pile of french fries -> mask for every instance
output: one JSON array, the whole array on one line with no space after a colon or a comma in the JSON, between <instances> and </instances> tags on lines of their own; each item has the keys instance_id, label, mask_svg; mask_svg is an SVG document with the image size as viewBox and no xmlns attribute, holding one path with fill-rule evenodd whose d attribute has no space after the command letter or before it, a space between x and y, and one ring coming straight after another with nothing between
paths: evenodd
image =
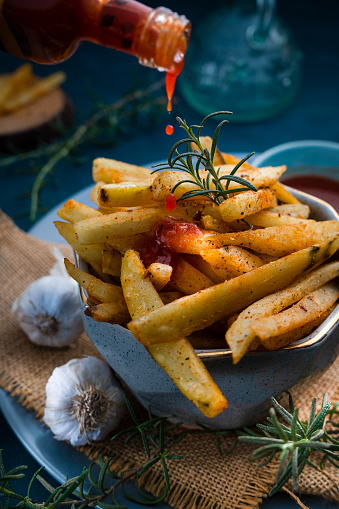
<instances>
[{"instance_id":1,"label":"pile of french fries","mask_svg":"<svg viewBox=\"0 0 339 509\"><path fill-rule=\"evenodd\" d=\"M285 170L285 166L257 168L245 163L236 173L256 186L258 191L236 192L218 206L202 195L180 201L170 213L165 206L166 197L180 180L188 179L184 172L170 170L152 174L151 170L117 161L100 158L93 161L93 178L95 182L91 197L95 205L92 209L73 200L67 201L57 213L63 221L54 222L58 231L89 266L90 272L84 272L69 261L65 260L67 271L88 293L91 304L85 312L95 320L126 326L160 366L167 372L177 386L206 416L214 417L227 408L227 402L195 350L230 347L234 363L239 362L246 352L260 348L277 349L308 335L331 313L339 296L339 262L335 255L339 247L339 222L334 220L318 222L309 217L309 207L299 202L279 180ZM168 236L168 248L177 254L175 266L157 261L146 267L142 261L142 247L148 244L170 215L173 223L193 223L201 229L187 234ZM229 174L239 159L216 150L214 164L220 166L220 175ZM195 186L191 183L183 183L174 192L177 199ZM201 141L209 148L212 140L201 137Z\"/></svg>"},{"instance_id":2,"label":"pile of french fries","mask_svg":"<svg viewBox=\"0 0 339 509\"><path fill-rule=\"evenodd\" d=\"M37 79L33 72L32 64L26 63L11 73L0 75L0 116L13 113L33 103L41 97L47 94L62 84L66 80L66 76L64 72L60 71L53 73L45 78Z\"/></svg>"}]
</instances>

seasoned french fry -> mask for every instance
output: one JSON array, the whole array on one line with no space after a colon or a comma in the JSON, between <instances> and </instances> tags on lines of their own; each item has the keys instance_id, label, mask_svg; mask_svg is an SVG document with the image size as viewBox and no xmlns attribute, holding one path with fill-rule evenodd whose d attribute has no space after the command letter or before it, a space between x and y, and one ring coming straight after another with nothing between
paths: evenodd
<instances>
[{"instance_id":1,"label":"seasoned french fry","mask_svg":"<svg viewBox=\"0 0 339 509\"><path fill-rule=\"evenodd\" d=\"M57 213L60 218L65 220L73 224L74 223L80 220L85 219L92 217L96 217L101 215L101 212L90 207L82 204L73 199L69 199L66 203L61 206Z\"/></svg>"},{"instance_id":2,"label":"seasoned french fry","mask_svg":"<svg viewBox=\"0 0 339 509\"><path fill-rule=\"evenodd\" d=\"M335 306L332 306L323 313L317 318L298 328L283 334L269 338L262 342L263 346L267 349L271 350L275 350L280 349L288 345L308 336L312 332L323 323L323 322L331 313L334 310Z\"/></svg>"},{"instance_id":3,"label":"seasoned french fry","mask_svg":"<svg viewBox=\"0 0 339 509\"><path fill-rule=\"evenodd\" d=\"M200 254L205 261L209 263L213 270L219 278L220 283L221 282L238 276L263 265L264 263L261 258L239 247L233 246L228 246L228 247L216 249L210 249L202 250Z\"/></svg>"},{"instance_id":4,"label":"seasoned french fry","mask_svg":"<svg viewBox=\"0 0 339 509\"><path fill-rule=\"evenodd\" d=\"M3 107L3 109L6 113L10 113L16 111L25 106L33 102L40 97L50 92L54 89L61 85L66 79L66 74L62 71L58 71L44 78L40 79L32 84L30 86L19 92L13 97L6 101Z\"/></svg>"},{"instance_id":5,"label":"seasoned french fry","mask_svg":"<svg viewBox=\"0 0 339 509\"><path fill-rule=\"evenodd\" d=\"M103 273L111 275L116 277L120 277L121 269L121 257L120 253L105 248L102 252L102 269Z\"/></svg>"},{"instance_id":6,"label":"seasoned french fry","mask_svg":"<svg viewBox=\"0 0 339 509\"><path fill-rule=\"evenodd\" d=\"M293 216L272 211L263 210L247 217L247 222L250 224L255 226L266 227L285 225L289 225L308 224L315 221L311 219L298 218Z\"/></svg>"},{"instance_id":7,"label":"seasoned french fry","mask_svg":"<svg viewBox=\"0 0 339 509\"><path fill-rule=\"evenodd\" d=\"M92 174L94 182L116 183L125 182L137 182L149 179L150 181L154 180L150 170L143 167L118 161L116 160L104 158L98 158L93 161Z\"/></svg>"},{"instance_id":8,"label":"seasoned french fry","mask_svg":"<svg viewBox=\"0 0 339 509\"><path fill-rule=\"evenodd\" d=\"M154 204L152 197L152 193L151 184L148 182L142 182L134 183L128 182L125 183L100 184L97 189L97 199L96 201L100 207L130 207L150 205Z\"/></svg>"},{"instance_id":9,"label":"seasoned french fry","mask_svg":"<svg viewBox=\"0 0 339 509\"><path fill-rule=\"evenodd\" d=\"M164 263L155 262L157 263L153 263L147 267L148 276L153 285L158 292L162 290L166 285L170 281L173 269L170 265L162 264Z\"/></svg>"},{"instance_id":10,"label":"seasoned french fry","mask_svg":"<svg viewBox=\"0 0 339 509\"><path fill-rule=\"evenodd\" d=\"M147 208L145 209L135 209L124 212L118 212L82 220L74 223L74 229L81 244L96 244L104 242L109 242L112 237L117 236L148 232L157 221L168 214L165 208Z\"/></svg>"},{"instance_id":11,"label":"seasoned french fry","mask_svg":"<svg viewBox=\"0 0 339 509\"><path fill-rule=\"evenodd\" d=\"M183 259L178 257L174 268L172 273L171 282L170 282L172 287L186 294L186 295L190 295L200 291L214 285L213 281L206 276Z\"/></svg>"},{"instance_id":12,"label":"seasoned french fry","mask_svg":"<svg viewBox=\"0 0 339 509\"><path fill-rule=\"evenodd\" d=\"M64 262L66 269L68 273L74 280L78 282L80 286L87 290L90 295L101 301L105 302L109 302L122 299L122 291L121 287L111 284L106 283L92 275L84 271L77 267L67 259L65 258Z\"/></svg>"},{"instance_id":13,"label":"seasoned french fry","mask_svg":"<svg viewBox=\"0 0 339 509\"><path fill-rule=\"evenodd\" d=\"M323 262L339 249L339 239L335 239L330 242L304 249L285 257L262 266L238 277L191 295L183 297L172 303L167 304L164 308L156 310L138 318L133 319L127 326L138 340L145 345L167 342L173 340L183 335L187 336L191 333L210 325L220 319L234 314L245 307L271 293L279 290L292 283L297 276Z\"/></svg>"},{"instance_id":14,"label":"seasoned french fry","mask_svg":"<svg viewBox=\"0 0 339 509\"><path fill-rule=\"evenodd\" d=\"M32 70L32 64L26 63L16 69L13 73L2 76L1 84L0 89L0 114L4 112L6 108L6 104L8 100L9 100L21 91L32 84L34 80L34 76Z\"/></svg>"},{"instance_id":15,"label":"seasoned french fry","mask_svg":"<svg viewBox=\"0 0 339 509\"><path fill-rule=\"evenodd\" d=\"M189 263L203 274L209 278L214 284L222 282L215 272L213 270L210 264L204 260L201 256L202 255L198 255L184 254L186 255L182 255Z\"/></svg>"},{"instance_id":16,"label":"seasoned french fry","mask_svg":"<svg viewBox=\"0 0 339 509\"><path fill-rule=\"evenodd\" d=\"M257 192L251 191L247 191L229 198L219 205L219 209L223 220L226 222L244 218L258 211L277 205L276 195L269 189L259 190Z\"/></svg>"},{"instance_id":17,"label":"seasoned french fry","mask_svg":"<svg viewBox=\"0 0 339 509\"><path fill-rule=\"evenodd\" d=\"M334 220L311 222L301 225L285 225L249 231L220 234L216 234L209 238L206 236L197 237L188 243L182 245L183 250L186 246L192 254L199 252L203 249L212 248L218 248L227 245L236 245L251 249L257 252L281 257L316 244L327 242L331 239L339 236L339 222Z\"/></svg>"},{"instance_id":18,"label":"seasoned french fry","mask_svg":"<svg viewBox=\"0 0 339 509\"><path fill-rule=\"evenodd\" d=\"M329 282L317 289L307 295L291 307L277 314L258 319L251 323L251 329L255 335L259 337L263 345L265 345L265 340L291 331L303 326L317 318L333 305L339 297L339 288L338 284Z\"/></svg>"},{"instance_id":19,"label":"seasoned french fry","mask_svg":"<svg viewBox=\"0 0 339 509\"><path fill-rule=\"evenodd\" d=\"M120 298L120 300L112 302L106 302L98 304L93 306L87 307L85 311L85 315L90 317L99 322L107 322L115 324L124 324L129 321L130 317L124 298Z\"/></svg>"},{"instance_id":20,"label":"seasoned french fry","mask_svg":"<svg viewBox=\"0 0 339 509\"><path fill-rule=\"evenodd\" d=\"M227 233L231 231L233 231L232 230L229 225L222 220L221 219L217 219L209 215L203 216L202 216L199 222L200 225L203 229L208 230L215 231L219 233Z\"/></svg>"},{"instance_id":21,"label":"seasoned french fry","mask_svg":"<svg viewBox=\"0 0 339 509\"><path fill-rule=\"evenodd\" d=\"M272 189L275 193L278 200L279 201L286 204L300 204L300 202L282 183L278 182L276 182L273 186L272 184Z\"/></svg>"},{"instance_id":22,"label":"seasoned french fry","mask_svg":"<svg viewBox=\"0 0 339 509\"><path fill-rule=\"evenodd\" d=\"M54 223L59 233L71 246L78 255L82 258L89 263L97 263L101 265L102 261L102 254L103 244L92 244L90 245L80 244L78 240L72 224L59 221L55 221Z\"/></svg>"},{"instance_id":23,"label":"seasoned french fry","mask_svg":"<svg viewBox=\"0 0 339 509\"><path fill-rule=\"evenodd\" d=\"M310 209L308 205L307 205L299 203L295 204L281 204L275 207L270 208L269 210L270 212L274 212L299 218L308 219L310 215Z\"/></svg>"},{"instance_id":24,"label":"seasoned french fry","mask_svg":"<svg viewBox=\"0 0 339 509\"><path fill-rule=\"evenodd\" d=\"M92 281L88 284L87 289L88 293L96 299L102 302L112 302L121 299L122 295L122 289L114 284L106 283L98 279L92 279Z\"/></svg>"},{"instance_id":25,"label":"seasoned french fry","mask_svg":"<svg viewBox=\"0 0 339 509\"><path fill-rule=\"evenodd\" d=\"M334 278L339 274L339 262L333 262L322 266L305 275L303 275L294 282L285 288L261 299L256 302L242 311L236 320L229 328L226 334L226 340L232 351L233 360L236 364L246 352L251 342L255 337L254 332L250 329L251 324L255 319L275 314L296 302L302 298L308 293L318 288L322 285ZM338 239L334 243L338 245ZM295 255L302 252L298 251Z\"/></svg>"},{"instance_id":26,"label":"seasoned french fry","mask_svg":"<svg viewBox=\"0 0 339 509\"><path fill-rule=\"evenodd\" d=\"M148 351L152 357L172 379L181 392L199 408L203 414L209 417L215 417L227 407L227 401L209 374L205 366L196 354L194 348L186 339L181 337L180 339L171 343L165 343L149 347ZM126 253L122 262L122 274L121 281L127 305L132 316L142 316L151 309L160 309L164 307L159 296L149 280L145 279L145 269L137 253L131 250Z\"/></svg>"}]
</instances>

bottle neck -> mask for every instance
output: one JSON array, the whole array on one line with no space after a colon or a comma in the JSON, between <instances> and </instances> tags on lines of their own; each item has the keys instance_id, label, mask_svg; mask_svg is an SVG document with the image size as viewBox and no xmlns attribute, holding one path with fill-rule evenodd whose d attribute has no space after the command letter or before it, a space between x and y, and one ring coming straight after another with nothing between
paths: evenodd
<instances>
[{"instance_id":1,"label":"bottle neck","mask_svg":"<svg viewBox=\"0 0 339 509\"><path fill-rule=\"evenodd\" d=\"M134 0L113 0L103 1L97 0L96 7L94 2L87 2L87 11L83 19L83 38L90 41L131 54L139 58L140 64L177 75L181 72L189 40L191 28L190 23L185 16L181 16L164 7L153 9ZM102 5L98 9L98 3Z\"/></svg>"}]
</instances>

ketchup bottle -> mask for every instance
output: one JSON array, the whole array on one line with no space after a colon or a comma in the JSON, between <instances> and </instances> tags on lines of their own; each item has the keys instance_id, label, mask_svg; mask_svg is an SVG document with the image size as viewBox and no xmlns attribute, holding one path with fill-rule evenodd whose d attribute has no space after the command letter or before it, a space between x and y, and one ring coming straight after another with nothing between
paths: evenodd
<instances>
[{"instance_id":1,"label":"ketchup bottle","mask_svg":"<svg viewBox=\"0 0 339 509\"><path fill-rule=\"evenodd\" d=\"M139 58L140 64L164 71L175 77L181 72L190 35L191 25L185 16L181 16L164 7L153 9L134 0L0 0L0 48L18 57L44 64L54 64L65 60L74 53L82 41L88 41L131 54Z\"/></svg>"}]
</instances>

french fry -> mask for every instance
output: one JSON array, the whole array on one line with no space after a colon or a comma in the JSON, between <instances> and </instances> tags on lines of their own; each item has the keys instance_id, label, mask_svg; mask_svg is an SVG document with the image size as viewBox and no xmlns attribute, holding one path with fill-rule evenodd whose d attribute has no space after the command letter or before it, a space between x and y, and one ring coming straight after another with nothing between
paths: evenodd
<instances>
[{"instance_id":1,"label":"french fry","mask_svg":"<svg viewBox=\"0 0 339 509\"><path fill-rule=\"evenodd\" d=\"M234 363L238 362L246 352L251 342L255 338L255 334L251 329L251 323L258 318L272 315L277 313L301 299L308 293L318 288L322 285L334 278L339 274L339 262L333 262L322 266L305 275L303 275L292 284L288 283L286 288L266 296L243 310L235 321L230 326L226 334L226 341L231 349ZM338 239L334 243L338 245ZM298 255L300 251L294 254Z\"/></svg>"},{"instance_id":2,"label":"french fry","mask_svg":"<svg viewBox=\"0 0 339 509\"><path fill-rule=\"evenodd\" d=\"M283 334L269 338L262 342L262 345L266 348L264 349L275 350L280 349L286 347L286 346L299 340L306 337L321 325L323 322L331 313L335 307L334 305L328 309L317 318L298 328Z\"/></svg>"},{"instance_id":3,"label":"french fry","mask_svg":"<svg viewBox=\"0 0 339 509\"><path fill-rule=\"evenodd\" d=\"M186 339L181 337L177 341L151 346L148 351L152 357L172 379L181 392L200 409L203 414L209 417L214 417L227 408L227 401L209 374L206 368L195 352L194 348ZM132 316L142 316L151 309L160 309L164 307L161 299L149 280L145 279L145 269L137 253L131 250L126 252L122 262L122 274L121 281L126 303Z\"/></svg>"},{"instance_id":4,"label":"french fry","mask_svg":"<svg viewBox=\"0 0 339 509\"><path fill-rule=\"evenodd\" d=\"M121 287L111 284L106 283L92 275L84 271L77 267L67 259L65 258L64 262L67 271L70 276L81 286L88 291L89 294L99 300L105 302L109 302L122 299L122 291Z\"/></svg>"},{"instance_id":5,"label":"french fry","mask_svg":"<svg viewBox=\"0 0 339 509\"><path fill-rule=\"evenodd\" d=\"M37 99L47 94L62 84L66 79L66 74L62 71L58 71L50 75L35 82L28 87L15 94L16 95L5 102L3 109L6 113L10 113L16 111L25 106L32 103Z\"/></svg>"},{"instance_id":6,"label":"french fry","mask_svg":"<svg viewBox=\"0 0 339 509\"><path fill-rule=\"evenodd\" d=\"M209 215L205 215L207 216L202 216L199 222L200 225L203 229L208 230L215 231L219 233L227 233L231 231L233 231L232 230L229 225L222 220L221 219L217 219Z\"/></svg>"},{"instance_id":7,"label":"french fry","mask_svg":"<svg viewBox=\"0 0 339 509\"><path fill-rule=\"evenodd\" d=\"M299 250L304 249L313 245L327 242L332 239L339 236L339 222L335 220L327 220L329 221L310 222L300 225L285 225L234 233L216 234L209 238L205 235L191 240L189 244L181 244L179 248L185 248L194 254L208 248L218 248L227 245L232 245L241 246L255 251L259 253L263 253L275 256L282 257Z\"/></svg>"},{"instance_id":8,"label":"french fry","mask_svg":"<svg viewBox=\"0 0 339 509\"><path fill-rule=\"evenodd\" d=\"M336 302L339 296L339 288L338 284L329 282L317 289L307 295L291 307L277 314L258 319L251 323L251 329L255 335L259 337L262 344L265 345L265 340L294 330L314 320L320 316Z\"/></svg>"},{"instance_id":9,"label":"french fry","mask_svg":"<svg viewBox=\"0 0 339 509\"><path fill-rule=\"evenodd\" d=\"M172 287L186 294L186 295L190 295L200 291L214 285L213 281L190 264L182 258L178 257L175 264L172 274L170 283Z\"/></svg>"},{"instance_id":10,"label":"french fry","mask_svg":"<svg viewBox=\"0 0 339 509\"><path fill-rule=\"evenodd\" d=\"M222 318L232 315L268 294L279 290L292 283L297 276L323 262L339 249L339 239L334 239L330 242L304 249L257 268L240 276L201 291L192 295L186 296L148 314L132 320L127 326L138 340L143 344L147 346L157 343L172 341L183 335L187 336L193 332L210 325Z\"/></svg>"},{"instance_id":11,"label":"french fry","mask_svg":"<svg viewBox=\"0 0 339 509\"><path fill-rule=\"evenodd\" d=\"M64 222L58 221L53 222L59 233L70 245L79 256L89 263L95 263L102 264L102 254L103 244L94 244L88 245L80 244L78 240L72 224Z\"/></svg>"},{"instance_id":12,"label":"french fry","mask_svg":"<svg viewBox=\"0 0 339 509\"><path fill-rule=\"evenodd\" d=\"M272 185L272 189L275 193L278 200L280 202L287 204L300 204L300 201L288 190L286 186L279 182L276 182L276 183Z\"/></svg>"},{"instance_id":13,"label":"french fry","mask_svg":"<svg viewBox=\"0 0 339 509\"><path fill-rule=\"evenodd\" d=\"M215 166L221 165L225 165L226 164L226 160L224 159L223 155L219 150L216 146L214 155L213 162ZM200 136L200 141L203 148L208 150L211 151L213 141L211 137L207 136ZM193 150L198 147L193 143L191 144L192 150L192 152Z\"/></svg>"},{"instance_id":14,"label":"french fry","mask_svg":"<svg viewBox=\"0 0 339 509\"><path fill-rule=\"evenodd\" d=\"M150 182L128 182L125 183L100 184L97 189L97 198L96 203L98 203L99 207L130 207L150 205L154 204L152 197L152 190Z\"/></svg>"},{"instance_id":15,"label":"french fry","mask_svg":"<svg viewBox=\"0 0 339 509\"><path fill-rule=\"evenodd\" d=\"M277 205L276 195L269 189L265 190L259 190L256 192L252 191L248 191L236 195L226 200L218 206L223 220L226 222L244 218L263 209Z\"/></svg>"},{"instance_id":16,"label":"french fry","mask_svg":"<svg viewBox=\"0 0 339 509\"><path fill-rule=\"evenodd\" d=\"M135 209L124 212L118 212L82 220L74 223L74 229L80 243L83 244L96 244L104 242L109 242L112 237L147 232L152 228L156 221L166 216L168 213L165 208L147 208L145 209Z\"/></svg>"},{"instance_id":17,"label":"french fry","mask_svg":"<svg viewBox=\"0 0 339 509\"><path fill-rule=\"evenodd\" d=\"M295 217L286 214L282 214L278 212L263 210L247 217L247 222L252 225L266 228L273 226L290 225L309 224L309 222L315 222L314 220Z\"/></svg>"},{"instance_id":18,"label":"french fry","mask_svg":"<svg viewBox=\"0 0 339 509\"><path fill-rule=\"evenodd\" d=\"M90 317L99 322L108 322L114 324L124 324L128 322L130 318L130 314L129 313L124 299L120 297L120 300L112 302L106 302L91 306L86 308L85 315Z\"/></svg>"},{"instance_id":19,"label":"french fry","mask_svg":"<svg viewBox=\"0 0 339 509\"><path fill-rule=\"evenodd\" d=\"M310 215L310 209L308 205L298 203L296 204L281 204L275 207L270 208L269 211L271 212L275 212L286 215L299 218L308 219Z\"/></svg>"},{"instance_id":20,"label":"french fry","mask_svg":"<svg viewBox=\"0 0 339 509\"><path fill-rule=\"evenodd\" d=\"M151 282L155 288L158 292L162 290L166 285L170 281L173 269L170 265L168 265L161 263L157 262L153 263L147 267L148 276Z\"/></svg>"},{"instance_id":21,"label":"french fry","mask_svg":"<svg viewBox=\"0 0 339 509\"><path fill-rule=\"evenodd\" d=\"M108 274L112 276L120 278L121 270L121 257L120 253L104 248L102 252L102 269L103 273Z\"/></svg>"},{"instance_id":22,"label":"french fry","mask_svg":"<svg viewBox=\"0 0 339 509\"><path fill-rule=\"evenodd\" d=\"M261 258L239 247L233 246L228 246L228 247L216 249L210 249L202 250L200 254L205 261L209 263L215 273L219 278L220 282L239 276L244 273L264 265L264 263Z\"/></svg>"},{"instance_id":23,"label":"french fry","mask_svg":"<svg viewBox=\"0 0 339 509\"><path fill-rule=\"evenodd\" d=\"M82 204L73 199L70 199L66 202L60 207L57 213L60 218L73 224L74 223L80 220L85 219L92 217L96 217L101 215L101 212L90 207Z\"/></svg>"},{"instance_id":24,"label":"french fry","mask_svg":"<svg viewBox=\"0 0 339 509\"><path fill-rule=\"evenodd\" d=\"M286 166L268 167L248 169L238 169L236 175L245 179L258 188L274 186L278 179L286 170ZM164 202L168 194L172 191L173 187L181 181L187 180L187 175L183 172L166 170L155 176L152 186L153 196L153 200ZM185 182L176 188L174 194L177 199L181 197L186 192L199 189L197 185ZM235 165L220 165L219 176L228 175ZM230 180L229 189L243 187L239 184ZM206 198L197 196L193 200L206 202ZM202 178L208 174L202 170L200 174ZM291 203L299 203L297 200Z\"/></svg>"},{"instance_id":25,"label":"french fry","mask_svg":"<svg viewBox=\"0 0 339 509\"><path fill-rule=\"evenodd\" d=\"M187 254L181 256L185 259L194 267L200 272L206 276L215 284L222 282L219 277L213 270L210 264L203 259L201 255Z\"/></svg>"},{"instance_id":26,"label":"french fry","mask_svg":"<svg viewBox=\"0 0 339 509\"><path fill-rule=\"evenodd\" d=\"M150 170L143 167L118 161L116 160L104 158L97 158L93 161L92 174L94 182L114 183L127 182L137 182L149 179L150 181L154 180Z\"/></svg>"},{"instance_id":27,"label":"french fry","mask_svg":"<svg viewBox=\"0 0 339 509\"><path fill-rule=\"evenodd\" d=\"M32 84L34 80L34 76L32 70L32 64L26 63L16 69L13 73L3 76L1 81L0 92L0 115L5 111L7 101L13 97L18 93L26 88Z\"/></svg>"}]
</instances>

